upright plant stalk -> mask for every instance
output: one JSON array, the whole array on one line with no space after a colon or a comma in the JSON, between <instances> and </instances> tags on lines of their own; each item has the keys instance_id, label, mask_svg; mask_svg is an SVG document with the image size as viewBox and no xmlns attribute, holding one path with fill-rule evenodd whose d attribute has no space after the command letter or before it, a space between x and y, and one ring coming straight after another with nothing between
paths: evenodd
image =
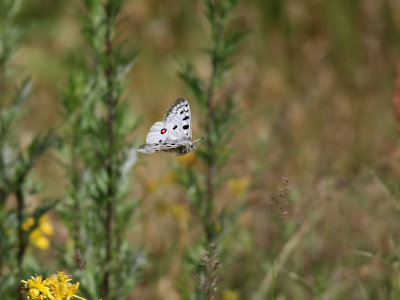
<instances>
[{"instance_id":1,"label":"upright plant stalk","mask_svg":"<svg viewBox=\"0 0 400 300\"><path fill-rule=\"evenodd\" d=\"M81 231L80 224L81 220L80 215L80 205L79 201L75 201L74 206L74 208L76 212L76 219L74 223L74 232L73 236L75 244L79 244L81 240ZM76 140L74 142L71 149L72 155L72 170L73 182L72 182L74 190L78 190L78 184L77 165ZM79 255L80 250L76 250L75 259L77 266L78 267L79 267L80 261L80 253Z\"/></svg>"},{"instance_id":2,"label":"upright plant stalk","mask_svg":"<svg viewBox=\"0 0 400 300\"><path fill-rule=\"evenodd\" d=\"M18 231L18 246L17 259L18 269L21 270L23 262L26 249L25 233L24 232L23 228L24 216L23 217L24 211L25 201L22 189L21 183L20 183L16 190L17 208Z\"/></svg>"},{"instance_id":3,"label":"upright plant stalk","mask_svg":"<svg viewBox=\"0 0 400 300\"><path fill-rule=\"evenodd\" d=\"M6 68L12 57L12 52L17 45L18 37L12 36L13 31L15 31L17 27L13 23L13 17L15 15L18 3L13 4L9 1L5 1L0 4L0 99L2 103L6 93L6 82L7 70ZM24 196L22 190L23 178L17 178L14 187L14 192L16 196L17 234L18 248L16 257L18 269L20 270L22 265L25 249L24 233L22 227L24 219ZM6 167L3 158L5 140L8 134L5 122L6 115L0 115L0 172L4 172ZM4 187L0 187L1 209L5 203L7 196L6 188ZM3 253L0 252L0 273L1 275ZM5 107L1 107L2 111ZM4 181L7 178L3 178Z\"/></svg>"},{"instance_id":4,"label":"upright plant stalk","mask_svg":"<svg viewBox=\"0 0 400 300\"><path fill-rule=\"evenodd\" d=\"M4 95L5 90L6 78L6 64L10 56L10 54L8 48L6 32L5 32L8 28L6 22L8 22L8 16L5 7L0 7L2 11L0 17L1 17L0 22L1 22L0 27L1 25L0 48L0 95ZM3 100L3 96L1 96L0 100Z\"/></svg>"},{"instance_id":5,"label":"upright plant stalk","mask_svg":"<svg viewBox=\"0 0 400 300\"><path fill-rule=\"evenodd\" d=\"M133 65L135 54L122 54L122 42L115 40L117 21L123 0L84 0L85 6L80 20L91 54L86 65L80 62L74 75L70 77L68 85L61 99L67 123L63 137L64 144L59 148L67 161L66 165L69 181L66 198L59 211L71 233L76 239L73 251L69 248L64 260L77 271L74 275L92 284L82 288L82 292L90 299L125 299L135 285L143 259L140 251L135 251L126 236L139 201L134 199L127 199L130 191L130 172L136 156L132 157L130 136L136 124L132 120L132 113L128 107L128 102L121 99L121 94L125 83L124 78ZM73 215L76 207L86 210L76 220Z\"/></svg>"},{"instance_id":6,"label":"upright plant stalk","mask_svg":"<svg viewBox=\"0 0 400 300\"><path fill-rule=\"evenodd\" d=\"M0 5L0 230L0 295L9 295L14 292L18 295L14 298L21 297L19 289L19 279L25 273L24 263L29 245L29 235L38 225L38 219L55 205L55 201L39 202L33 212L26 211L26 198L39 190L28 178L34 165L46 149L51 146L53 134L49 133L43 137L36 135L27 147L23 149L20 145L15 128L22 114L22 106L28 98L31 85L30 79L23 80L21 84L14 84L16 87L15 92L11 93L8 88L12 82L12 67L11 63L22 35L22 31L14 22L16 16L20 10L23 1L17 0L1 0ZM34 220L29 229L23 227L28 218ZM3 274L8 276L1 276Z\"/></svg>"},{"instance_id":7,"label":"upright plant stalk","mask_svg":"<svg viewBox=\"0 0 400 300\"><path fill-rule=\"evenodd\" d=\"M3 95L4 95L5 91L5 83L6 79L5 78L6 74L5 69L6 62L6 58L8 55L7 51L6 46L5 36L3 35L0 42L1 43L1 47L2 49L0 50L2 54L0 57L0 94Z\"/></svg>"},{"instance_id":8,"label":"upright plant stalk","mask_svg":"<svg viewBox=\"0 0 400 300\"><path fill-rule=\"evenodd\" d=\"M179 73L180 77L186 82L192 91L198 103L199 108L205 117L201 126L206 136L206 147L198 150L199 158L206 164L206 171L204 175L205 181L190 170L180 170L181 181L188 190L195 189L194 196L191 200L200 219L204 230L206 240L208 245L215 241L221 230L221 217L215 211L214 205L218 187L224 181L219 174L220 169L224 166L231 153L228 143L235 133L234 125L237 120L237 115L234 110L235 104L230 95L215 102L215 91L221 86L224 76L233 64L229 61L231 56L238 46L244 35L243 32L230 28L230 15L238 0L203 0L206 7L206 13L211 29L210 45L207 49L210 65L210 76L208 80L201 79L196 73L192 65L188 64L184 70Z\"/></svg>"},{"instance_id":9,"label":"upright plant stalk","mask_svg":"<svg viewBox=\"0 0 400 300\"><path fill-rule=\"evenodd\" d=\"M5 92L5 64L7 56L5 45L6 42L4 33L2 32L0 39L0 81L0 109L3 103L3 99ZM4 170L4 166L3 155L2 155L4 147L3 138L4 132L3 127L4 127L3 123L3 119L0 114L0 170ZM3 209L6 199L6 192L4 188L0 186L0 209ZM3 259L4 255L3 251L3 247L0 247L0 277L2 276L3 266ZM0 230L4 230L3 219L4 218L0 218ZM0 237L0 242L3 243L3 237ZM5 29L2 23L1 25L4 31ZM4 16L2 15L2 19L4 20Z\"/></svg>"},{"instance_id":10,"label":"upright plant stalk","mask_svg":"<svg viewBox=\"0 0 400 300\"><path fill-rule=\"evenodd\" d=\"M188 192L189 199L201 223L205 237L199 240L203 247L207 248L211 246L213 255L218 255L222 247L217 241L229 230L229 225L234 222L242 209L243 205L232 212L216 212L215 205L219 187L227 180L221 174L221 169L227 165L228 159L232 153L232 149L229 144L237 129L238 114L234 111L235 103L230 94L216 98L216 93L223 83L224 76L233 64L230 60L231 56L243 38L244 33L232 27L230 16L232 11L237 4L238 0L203 0L206 8L205 13L209 22L211 31L210 44L207 48L207 53L210 63L210 78L205 80L197 75L192 64L188 64L179 72L179 76L185 81L193 93L204 118L200 124L206 138L206 146L195 150L198 156L205 166L205 170L203 174L198 170L194 170L193 166L185 167L178 167L178 179ZM213 299L217 282L216 278L217 268L213 268L212 276L200 259L196 265L195 275L199 283L193 299Z\"/></svg>"},{"instance_id":11,"label":"upright plant stalk","mask_svg":"<svg viewBox=\"0 0 400 300\"><path fill-rule=\"evenodd\" d=\"M79 141L77 135L72 136L71 150L70 148L71 154L71 181L72 187L75 192L74 202L73 203L73 207L75 214L73 221L73 239L75 244L77 248L75 252L75 257L76 267L79 268L82 266L81 261L80 249L81 241L81 204L80 200L76 194L80 190L79 185L80 185L79 180L80 180L79 176L78 163L79 158L78 157L78 143Z\"/></svg>"},{"instance_id":12,"label":"upright plant stalk","mask_svg":"<svg viewBox=\"0 0 400 300\"><path fill-rule=\"evenodd\" d=\"M210 154L207 164L207 192L206 207L205 209L207 222L206 229L205 227L207 241L210 242L213 240L213 222L211 218L211 215L213 211L214 195L215 162L214 157ZM213 101L214 97L214 93L215 77L218 65L213 59L212 66L212 73L209 84L207 90L207 119L211 121L206 123L207 145L211 153L213 153L214 146L212 138L212 120L214 120L214 105Z\"/></svg>"},{"instance_id":13,"label":"upright plant stalk","mask_svg":"<svg viewBox=\"0 0 400 300\"><path fill-rule=\"evenodd\" d=\"M108 183L108 192L106 212L106 221L105 225L106 239L106 250L105 265L106 267L103 286L104 288L104 295L109 295L110 273L109 266L112 259L112 231L113 209L114 195L113 156L114 114L114 107L115 103L114 98L114 90L113 79L115 75L114 70L112 54L113 52L112 46L111 29L113 25L113 21L111 9L112 9L111 4L107 2L106 7L106 22L105 45L107 61L107 65L104 70L107 83L108 120L108 159L106 165L106 169L109 180Z\"/></svg>"},{"instance_id":14,"label":"upright plant stalk","mask_svg":"<svg viewBox=\"0 0 400 300\"><path fill-rule=\"evenodd\" d=\"M209 155L207 163L207 184L206 215L207 220L206 233L207 242L211 243L214 238L214 233L215 226L212 214L214 209L214 187L216 171L215 160L214 152L215 154L215 148L213 136L213 132L216 120L215 121L214 108L214 92L219 69L221 67L221 63L218 58L215 51L219 47L223 32L223 27L221 23L221 15L216 14L212 22L213 32L212 44L210 53L211 67L211 74L208 86L206 89L207 117L205 128L207 136L207 144L210 155ZM209 8L209 13L215 13L210 10L215 9L216 5L215 1L209 1L209 5L214 8Z\"/></svg>"}]
</instances>

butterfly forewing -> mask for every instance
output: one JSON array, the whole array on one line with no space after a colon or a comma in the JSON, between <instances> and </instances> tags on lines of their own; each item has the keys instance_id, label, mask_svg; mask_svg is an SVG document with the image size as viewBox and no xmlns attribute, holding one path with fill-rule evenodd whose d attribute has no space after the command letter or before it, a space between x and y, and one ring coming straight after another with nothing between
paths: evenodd
<instances>
[{"instance_id":1,"label":"butterfly forewing","mask_svg":"<svg viewBox=\"0 0 400 300\"><path fill-rule=\"evenodd\" d=\"M165 115L164 120L165 123L172 125L173 130L182 134L183 139L191 140L192 136L191 120L191 116L190 109L188 101L185 98L181 97L176 100L174 104L170 106Z\"/></svg>"}]
</instances>

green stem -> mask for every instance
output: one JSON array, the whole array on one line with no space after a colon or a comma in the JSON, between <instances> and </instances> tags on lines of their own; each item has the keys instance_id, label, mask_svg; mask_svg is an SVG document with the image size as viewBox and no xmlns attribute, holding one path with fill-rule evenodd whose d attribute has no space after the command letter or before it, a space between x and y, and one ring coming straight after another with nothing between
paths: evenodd
<instances>
[{"instance_id":1,"label":"green stem","mask_svg":"<svg viewBox=\"0 0 400 300\"><path fill-rule=\"evenodd\" d=\"M4 56L0 57L0 93L2 96L3 97L5 93L5 82L6 72L5 68L6 58L6 47L4 39L4 36L1 42L3 49L3 55ZM1 97L0 99L2 100Z\"/></svg>"},{"instance_id":2,"label":"green stem","mask_svg":"<svg viewBox=\"0 0 400 300\"><path fill-rule=\"evenodd\" d=\"M3 63L0 63L0 91L1 95L4 95L5 91L5 68ZM0 99L2 100L1 97Z\"/></svg>"},{"instance_id":3,"label":"green stem","mask_svg":"<svg viewBox=\"0 0 400 300\"><path fill-rule=\"evenodd\" d=\"M17 211L18 233L18 243L17 262L19 271L23 270L22 269L23 262L26 249L26 243L24 231L22 227L23 223L23 216L25 201L24 202L24 197L22 189L22 183L18 183L18 186L16 191L17 205Z\"/></svg>"},{"instance_id":4,"label":"green stem","mask_svg":"<svg viewBox=\"0 0 400 300\"><path fill-rule=\"evenodd\" d=\"M207 165L207 195L205 211L205 230L207 241L210 242L213 240L215 230L214 225L212 219L213 206L214 198L214 189L215 167L215 163L213 154L214 146L212 140L212 128L214 121L214 107L213 103L214 93L214 84L216 73L216 64L213 62L212 74L210 80L207 92L207 103L208 113L207 117L208 119L206 131L207 131L207 142L209 153L212 155L209 155Z\"/></svg>"},{"instance_id":5,"label":"green stem","mask_svg":"<svg viewBox=\"0 0 400 300\"><path fill-rule=\"evenodd\" d=\"M211 56L212 72L207 90L206 98L207 104L207 117L208 121L206 126L208 151L209 155L207 163L207 195L205 211L206 225L205 229L207 241L212 243L215 233L215 224L213 218L215 190L215 186L214 185L216 173L215 156L215 146L213 143L213 129L215 125L214 104L214 95L215 83L219 69L219 64L215 49L219 48L219 43L222 37L223 29L219 16L217 16L217 21L211 26L215 26L215 31L216 33L213 37L213 50Z\"/></svg>"},{"instance_id":6,"label":"green stem","mask_svg":"<svg viewBox=\"0 0 400 300\"><path fill-rule=\"evenodd\" d=\"M24 219L23 216L24 211L25 201L22 188L22 181L20 181L17 188L16 192L17 204L17 211L18 233L18 244L17 261L18 271L19 277L22 277L23 263L27 245L26 237L24 231L22 227ZM16 287L17 299L24 299L20 291L20 287L18 284Z\"/></svg>"},{"instance_id":7,"label":"green stem","mask_svg":"<svg viewBox=\"0 0 400 300\"><path fill-rule=\"evenodd\" d=\"M81 247L81 209L80 200L78 195L80 188L79 178L78 161L79 155L77 150L79 139L77 135L74 135L71 147L71 154L72 152L71 161L71 178L73 189L75 192L73 198L73 204L75 215L73 219L73 223L74 231L73 235L75 247L77 248L75 252L75 259L77 268L81 268L80 256L77 249Z\"/></svg>"},{"instance_id":8,"label":"green stem","mask_svg":"<svg viewBox=\"0 0 400 300\"><path fill-rule=\"evenodd\" d=\"M7 44L7 36L6 32L3 31L3 33L1 37L1 41L2 52L1 50L2 55L0 57L0 96L1 94L0 100L3 100L4 94L5 96L6 76L6 64L10 57L10 53L9 48ZM7 17L5 17L4 20L1 20L2 24L0 24L1 27L8 29L7 26L9 26L9 24L7 24Z\"/></svg>"},{"instance_id":9,"label":"green stem","mask_svg":"<svg viewBox=\"0 0 400 300\"><path fill-rule=\"evenodd\" d=\"M109 1L106 5L106 22L107 20L105 39L105 43L107 59L107 65L105 69L105 74L107 82L107 93L108 115L108 157L106 165L106 170L109 179L108 184L105 227L106 237L106 251L105 264L106 268L104 278L103 289L104 297L107 298L109 294L109 290L111 273L110 268L112 257L112 234L113 206L114 194L115 194L113 170L113 149L114 117L115 114L114 109L115 104L114 93L114 86L113 81L114 73L114 69L112 61L112 44L111 29L113 24L112 11L111 12L112 6Z\"/></svg>"}]
</instances>

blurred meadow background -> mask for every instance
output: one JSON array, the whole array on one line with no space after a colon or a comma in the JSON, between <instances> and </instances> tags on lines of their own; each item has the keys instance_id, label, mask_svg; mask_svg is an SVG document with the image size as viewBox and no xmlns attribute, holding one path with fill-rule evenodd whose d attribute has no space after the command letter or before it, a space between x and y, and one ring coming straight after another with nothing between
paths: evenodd
<instances>
[{"instance_id":1,"label":"blurred meadow background","mask_svg":"<svg viewBox=\"0 0 400 300\"><path fill-rule=\"evenodd\" d=\"M212 210L199 213L206 188L198 188L206 181L210 151L218 141L199 143L196 151L180 158L166 153L130 155L133 164L126 191L121 192L121 210L133 217L112 245L126 245L125 258L135 257L132 268L119 274L127 262L114 253L115 264L107 276L96 258L106 256L107 248L92 242L104 234L102 204L84 204L97 199L91 192L91 186L101 186L86 178L84 191L73 191L69 167L63 167L71 134L74 130L66 102L77 99L77 108L92 96L90 84L79 86L80 80L89 82L98 70L93 65L92 49L84 33L85 0L23 1L11 22L23 32L10 60L0 96L3 115L12 114L7 110L17 87L29 76L32 86L28 99L18 108L22 114L10 129L21 150L28 149L35 136L46 136L50 129L57 136L35 162L28 177L39 183L38 192L26 194L23 219L17 219L18 188L12 189L2 199L0 287L3 299L17 299L19 281L37 274L49 275L62 269L80 283L78 295L92 299L259 299L399 299L400 295L400 154L399 150L400 106L400 75L396 94L397 64L400 72L400 2L396 0L323 1L319 0L251 0L239 2L229 13L229 28L246 34L228 57L231 67L224 72L214 90L214 101L223 108L230 97L235 105L231 123L221 133L236 129L224 145L233 151L217 171L219 177L213 196ZM125 57L132 58L137 54L133 68L126 73L120 95L130 105L124 110L126 123L135 120L135 130L120 134L130 150L142 144L151 125L162 118L168 107L181 95L191 104L193 137L208 136L207 112L196 99L195 87L188 85L186 63L190 62L206 84L212 75L209 52L212 37L206 4L214 1L148 1L124 1L117 18L116 34ZM22 266L14 261L18 251L18 220L22 220L27 240ZM74 137L79 153L90 154L90 148L79 149L81 144L102 145L83 131ZM79 246L74 225L77 219L86 220ZM1 189L7 190L6 166L2 165ZM112 277L109 289L103 290L106 276ZM0 20L2 33L9 24ZM119 214L110 226L118 226ZM86 218L86 214L96 214L100 217ZM42 203L51 203L39 212ZM77 198L78 206L69 206ZM91 161L85 158L80 167ZM97 229L96 237L89 235Z\"/></svg>"}]
</instances>

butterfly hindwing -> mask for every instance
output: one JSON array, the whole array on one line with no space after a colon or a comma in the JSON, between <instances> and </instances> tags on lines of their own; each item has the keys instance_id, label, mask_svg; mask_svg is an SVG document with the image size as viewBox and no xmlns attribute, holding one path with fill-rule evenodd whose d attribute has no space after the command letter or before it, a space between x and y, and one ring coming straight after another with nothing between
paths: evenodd
<instances>
[{"instance_id":1,"label":"butterfly hindwing","mask_svg":"<svg viewBox=\"0 0 400 300\"><path fill-rule=\"evenodd\" d=\"M159 151L163 151L170 152L168 151L175 152L181 153L180 148L183 147L179 144L175 143L155 143L153 144L146 144L139 147L138 151L144 153L148 154L152 154Z\"/></svg>"},{"instance_id":2,"label":"butterfly hindwing","mask_svg":"<svg viewBox=\"0 0 400 300\"><path fill-rule=\"evenodd\" d=\"M165 127L164 122L156 122L156 123L152 125L149 132L146 137L146 143L148 144L152 144L161 143L165 141L168 137L168 131Z\"/></svg>"},{"instance_id":3,"label":"butterfly hindwing","mask_svg":"<svg viewBox=\"0 0 400 300\"><path fill-rule=\"evenodd\" d=\"M144 144L139 147L137 151L140 152L148 154L152 154L158 151L160 151L160 145L162 144Z\"/></svg>"},{"instance_id":4,"label":"butterfly hindwing","mask_svg":"<svg viewBox=\"0 0 400 300\"><path fill-rule=\"evenodd\" d=\"M163 143L169 141L176 141L183 140L185 139L183 130L179 128L179 126L174 123L159 122L155 122L157 123L153 124L146 138L146 143L149 144Z\"/></svg>"}]
</instances>

